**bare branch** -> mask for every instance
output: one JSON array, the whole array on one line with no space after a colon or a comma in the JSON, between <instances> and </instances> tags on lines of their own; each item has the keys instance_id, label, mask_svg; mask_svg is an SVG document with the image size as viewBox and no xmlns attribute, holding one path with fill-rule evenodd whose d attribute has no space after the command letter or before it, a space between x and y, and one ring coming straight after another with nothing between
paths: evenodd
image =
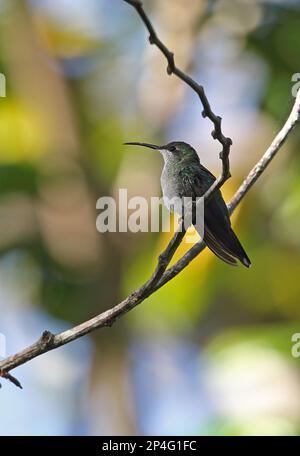
<instances>
[{"instance_id":1,"label":"bare branch","mask_svg":"<svg viewBox=\"0 0 300 456\"><path fill-rule=\"evenodd\" d=\"M0 362L0 377L8 379L14 383L21 387L18 380L8 374L9 371L19 366L44 353L71 342L93 331L102 327L112 326L118 317L126 313L145 299L151 294L162 277L174 254L185 234L184 223L182 220L175 234L164 251L159 256L157 265L155 271L147 282L128 296L127 298L112 308L85 322L75 327L55 335L45 330L38 341L20 352L7 358Z\"/></svg>"},{"instance_id":2,"label":"bare branch","mask_svg":"<svg viewBox=\"0 0 300 456\"><path fill-rule=\"evenodd\" d=\"M7 378L19 387L22 387L16 378L10 375L9 371L44 353L71 342L97 329L111 325L120 317L135 307L177 275L205 248L205 244L201 241L194 246L174 265L168 269L167 268L185 233L183 220L177 231L165 250L159 257L155 271L148 281L132 293L124 300L112 308L85 322L68 330L55 335L46 330L38 341L20 352L5 359L0 362L0 377ZM228 205L229 212L232 213L236 207L267 167L280 149L295 126L300 119L300 90L299 90L292 110L285 124L262 157L250 172ZM174 74L181 73L175 66L173 54L159 41L150 22L142 8L141 2L134 0L123 0L136 8L148 29L152 38L167 58L170 68ZM222 157L223 171L225 177L229 169L229 164L226 172L226 158ZM218 124L216 137L220 140L223 136L221 132L221 123ZM211 187L208 194L203 195L207 198L216 190ZM209 107L207 118L214 118ZM230 147L229 142L225 141L222 147ZM221 175L218 185L222 185ZM203 104L206 110L207 105ZM184 82L186 80L180 76Z\"/></svg>"},{"instance_id":3,"label":"bare branch","mask_svg":"<svg viewBox=\"0 0 300 456\"><path fill-rule=\"evenodd\" d=\"M295 102L291 112L287 120L282 128L276 136L267 150L259 161L253 168L245 179L240 187L230 202L228 206L230 214L232 213L241 200L254 184L275 156L286 140L289 134L300 120L300 89L298 91Z\"/></svg>"},{"instance_id":4,"label":"bare branch","mask_svg":"<svg viewBox=\"0 0 300 456\"><path fill-rule=\"evenodd\" d=\"M22 389L22 386L18 379L17 379L8 372L4 371L5 370L0 370L0 377L6 379L21 389ZM1 385L0 383L0 387L1 389Z\"/></svg>"},{"instance_id":5,"label":"bare branch","mask_svg":"<svg viewBox=\"0 0 300 456\"><path fill-rule=\"evenodd\" d=\"M159 38L151 22L143 9L143 3L139 0L123 0L127 3L134 7L142 20L149 33L149 40L150 44L155 45L162 53L165 56L168 63L167 72L170 75L174 74L181 80L187 84L198 96L203 106L202 116L210 119L214 126L214 128L211 134L214 139L219 141L222 146L222 150L220 153L220 158L222 162L222 170L220 175L213 184L206 192L203 197L206 199L210 198L214 192L218 189L231 177L230 170L229 155L232 142L231 138L224 136L221 125L222 119L221 117L216 115L212 110L204 89L202 86L176 66L174 55Z\"/></svg>"}]
</instances>

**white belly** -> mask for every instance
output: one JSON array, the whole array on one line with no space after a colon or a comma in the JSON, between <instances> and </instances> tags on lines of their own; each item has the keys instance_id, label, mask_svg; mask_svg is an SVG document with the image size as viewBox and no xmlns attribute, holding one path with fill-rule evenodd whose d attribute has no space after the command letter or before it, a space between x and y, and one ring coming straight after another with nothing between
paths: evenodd
<instances>
[{"instance_id":1,"label":"white belly","mask_svg":"<svg viewBox=\"0 0 300 456\"><path fill-rule=\"evenodd\" d=\"M181 215L182 209L182 200L179 195L181 190L178 188L178 184L179 178L174 175L168 172L168 168L169 167L165 166L162 173L161 178L161 185L163 194L163 198L165 206L170 212L174 212Z\"/></svg>"}]
</instances>

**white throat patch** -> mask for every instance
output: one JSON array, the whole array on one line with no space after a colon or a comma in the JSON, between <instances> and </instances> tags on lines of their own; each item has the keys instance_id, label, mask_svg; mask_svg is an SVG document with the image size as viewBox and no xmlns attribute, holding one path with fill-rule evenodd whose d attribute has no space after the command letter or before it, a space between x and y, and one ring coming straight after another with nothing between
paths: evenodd
<instances>
[{"instance_id":1,"label":"white throat patch","mask_svg":"<svg viewBox=\"0 0 300 456\"><path fill-rule=\"evenodd\" d=\"M163 150L160 150L160 152L162 155L164 159L164 161L166 161L171 158L172 158L173 155L172 152L169 151L165 149L161 149Z\"/></svg>"}]
</instances>

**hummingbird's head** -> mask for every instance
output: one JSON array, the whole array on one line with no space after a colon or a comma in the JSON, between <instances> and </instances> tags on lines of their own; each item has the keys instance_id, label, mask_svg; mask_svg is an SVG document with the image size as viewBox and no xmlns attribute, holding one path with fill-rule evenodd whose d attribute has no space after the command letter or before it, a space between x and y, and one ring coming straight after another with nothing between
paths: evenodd
<instances>
[{"instance_id":1,"label":"hummingbird's head","mask_svg":"<svg viewBox=\"0 0 300 456\"><path fill-rule=\"evenodd\" d=\"M152 145L154 144L135 142L129 142L124 144L129 145L136 145L145 147L153 149L159 151L163 156L165 162L169 160L176 161L189 160L193 161L195 160L199 161L199 158L194 148L185 142L179 141L174 141L162 146Z\"/></svg>"}]
</instances>

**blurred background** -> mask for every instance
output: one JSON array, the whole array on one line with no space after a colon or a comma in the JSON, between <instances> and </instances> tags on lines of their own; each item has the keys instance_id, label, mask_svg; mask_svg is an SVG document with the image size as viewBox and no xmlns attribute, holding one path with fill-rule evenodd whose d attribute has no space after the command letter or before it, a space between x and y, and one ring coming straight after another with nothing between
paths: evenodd
<instances>
[{"instance_id":1,"label":"blurred background","mask_svg":"<svg viewBox=\"0 0 300 456\"><path fill-rule=\"evenodd\" d=\"M198 149L202 163L217 174L220 168L218 143L211 139L211 123L201 116L202 107L194 93L177 79L166 75L164 58L147 42L145 30L135 11L121 0L0 0L0 72L6 77L6 96L0 99L0 331L6 338L7 355L13 353L36 340L45 328L58 333L111 307L147 279L171 233L98 233L96 229L96 200L103 195L118 196L118 188L128 188L128 196L160 196L161 157L142 149L124 147L123 142L132 140L163 143L173 140L185 140ZM300 360L291 355L293 333L300 332L300 161L299 156L300 132L298 128L235 213L232 222L253 263L252 269L228 267L206 250L174 280L111 327L42 356L13 371L25 388L21 391L4 380L0 394L0 435L198 435L298 435L300 430ZM204 85L214 111L223 117L224 134L233 138L231 158L232 177L222 190L227 202L283 124L291 108L300 74L300 0L151 0L143 3L162 38L175 53L178 64ZM175 259L190 247L183 244Z\"/></svg>"}]
</instances>

